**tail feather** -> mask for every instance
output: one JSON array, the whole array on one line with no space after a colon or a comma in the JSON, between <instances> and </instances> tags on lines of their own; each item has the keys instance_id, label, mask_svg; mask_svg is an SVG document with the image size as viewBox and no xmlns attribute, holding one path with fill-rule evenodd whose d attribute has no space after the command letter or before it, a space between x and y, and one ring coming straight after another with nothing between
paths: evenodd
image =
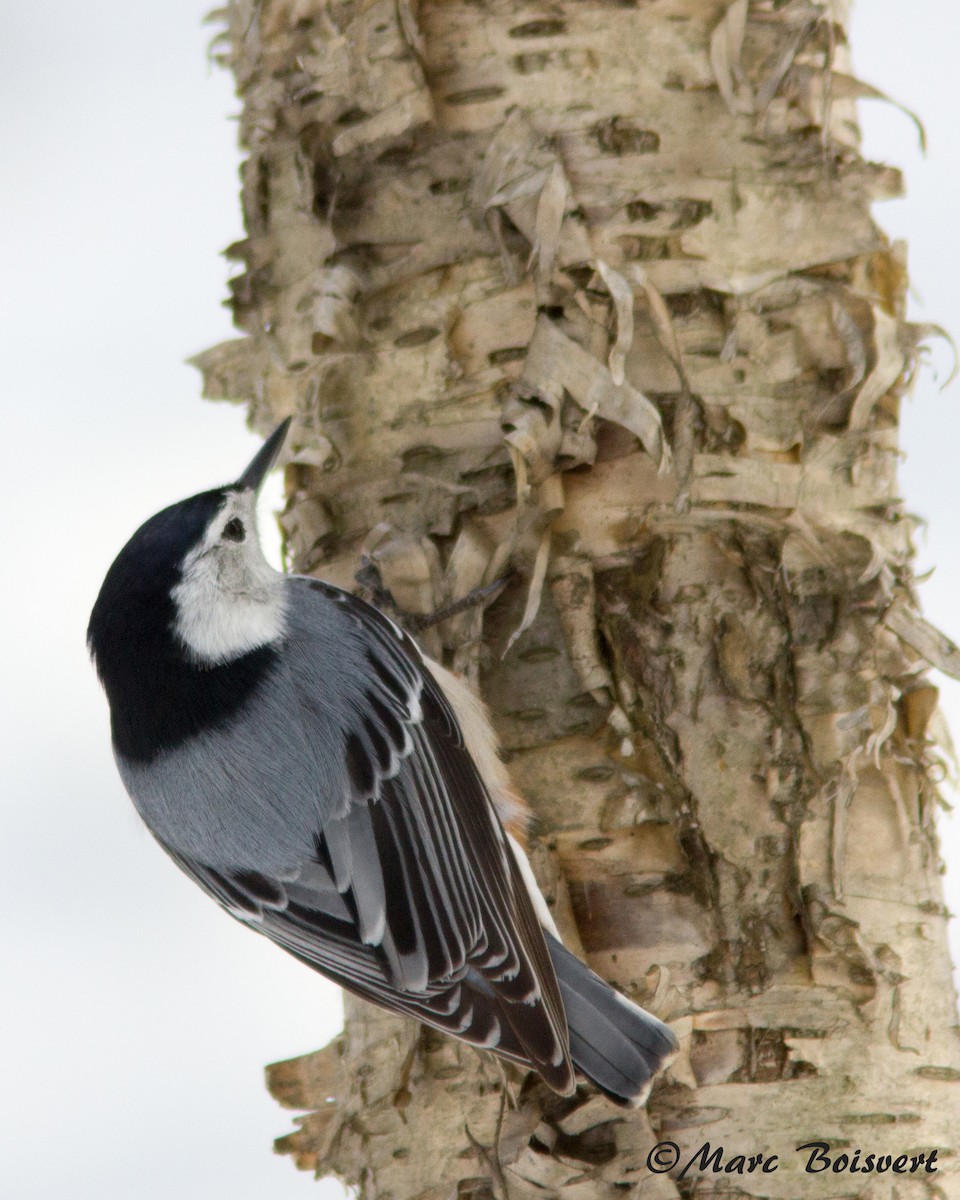
<instances>
[{"instance_id":1,"label":"tail feather","mask_svg":"<svg viewBox=\"0 0 960 1200\"><path fill-rule=\"evenodd\" d=\"M675 1055L679 1047L675 1036L668 1026L624 997L604 981L545 930L546 942L560 986L569 1029L571 1058L577 1070L617 1104L634 1107L641 1105L648 1096L653 1078Z\"/></svg>"}]
</instances>

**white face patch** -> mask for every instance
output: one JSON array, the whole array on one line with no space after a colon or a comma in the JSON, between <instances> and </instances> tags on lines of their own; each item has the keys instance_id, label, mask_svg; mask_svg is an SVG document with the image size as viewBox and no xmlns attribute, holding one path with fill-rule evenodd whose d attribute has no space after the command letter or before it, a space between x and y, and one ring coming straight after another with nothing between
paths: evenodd
<instances>
[{"instance_id":1,"label":"white face patch","mask_svg":"<svg viewBox=\"0 0 960 1200\"><path fill-rule=\"evenodd\" d=\"M230 492L224 504L207 528L203 540L189 552L182 569L182 578L171 594L176 608L175 632L195 662L209 666L225 663L277 640L284 632L283 576L268 565L260 548L255 519L256 496L250 491Z\"/></svg>"}]
</instances>

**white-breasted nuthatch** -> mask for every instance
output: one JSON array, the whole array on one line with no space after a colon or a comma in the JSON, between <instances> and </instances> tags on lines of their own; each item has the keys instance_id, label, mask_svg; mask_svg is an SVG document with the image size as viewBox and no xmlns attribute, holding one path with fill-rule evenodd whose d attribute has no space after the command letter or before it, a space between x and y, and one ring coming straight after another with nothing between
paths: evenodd
<instances>
[{"instance_id":1,"label":"white-breasted nuthatch","mask_svg":"<svg viewBox=\"0 0 960 1200\"><path fill-rule=\"evenodd\" d=\"M109 701L114 752L122 781L154 837L183 870L234 916L353 993L534 1070L558 1093L571 1093L578 1072L621 1105L643 1103L654 1075L677 1051L673 1031L605 983L564 947L517 838L503 829L521 814L482 705L459 679L421 653L411 638L380 612L350 594L315 579L275 572L262 555L255 522L256 494L281 448L289 422L281 424L236 483L194 496L157 513L135 533L107 572L90 620L87 642Z\"/></svg>"}]
</instances>

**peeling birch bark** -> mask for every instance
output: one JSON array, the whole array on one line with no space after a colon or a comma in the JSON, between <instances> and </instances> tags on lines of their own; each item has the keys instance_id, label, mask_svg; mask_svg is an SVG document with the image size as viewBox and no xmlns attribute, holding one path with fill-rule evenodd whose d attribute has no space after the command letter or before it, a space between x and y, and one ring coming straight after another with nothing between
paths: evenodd
<instances>
[{"instance_id":1,"label":"peeling birch bark","mask_svg":"<svg viewBox=\"0 0 960 1200\"><path fill-rule=\"evenodd\" d=\"M919 618L911 579L911 521L896 492L897 416L920 334L904 322L904 261L871 219L872 201L899 193L898 173L859 157L852 98L867 91L848 75L842 3L694 0L537 4L524 0L230 0L223 53L242 98L244 240L229 251L243 267L231 285L239 338L198 356L207 396L246 403L258 429L294 417L284 528L294 565L348 587L370 548L403 606L425 612L512 567L516 577L489 610L449 621L428 648L477 681L491 707L513 778L534 809L533 860L563 931L598 971L676 1026L684 1049L642 1113L626 1115L595 1096L562 1101L489 1058L348 999L346 1032L321 1052L268 1069L273 1095L307 1114L277 1145L305 1170L336 1175L370 1198L611 1198L627 1191L655 1200L714 1193L715 1176L651 1174L646 1156L659 1140L676 1142L683 1162L707 1141L734 1154L779 1154L777 1173L723 1175L724 1196L922 1198L959 1193L960 1056L935 834L935 691L922 674L929 662L955 673L958 649ZM815 1139L882 1155L938 1151L937 1174L809 1176L793 1147Z\"/></svg>"}]
</instances>

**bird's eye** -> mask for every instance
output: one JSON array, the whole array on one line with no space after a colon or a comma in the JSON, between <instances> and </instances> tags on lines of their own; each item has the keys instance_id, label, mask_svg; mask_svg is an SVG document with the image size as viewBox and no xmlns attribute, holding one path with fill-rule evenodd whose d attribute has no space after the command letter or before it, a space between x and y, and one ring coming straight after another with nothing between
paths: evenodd
<instances>
[{"instance_id":1,"label":"bird's eye","mask_svg":"<svg viewBox=\"0 0 960 1200\"><path fill-rule=\"evenodd\" d=\"M227 522L223 529L222 535L223 539L236 542L243 542L245 538L245 528L243 523L238 517L234 517Z\"/></svg>"}]
</instances>

